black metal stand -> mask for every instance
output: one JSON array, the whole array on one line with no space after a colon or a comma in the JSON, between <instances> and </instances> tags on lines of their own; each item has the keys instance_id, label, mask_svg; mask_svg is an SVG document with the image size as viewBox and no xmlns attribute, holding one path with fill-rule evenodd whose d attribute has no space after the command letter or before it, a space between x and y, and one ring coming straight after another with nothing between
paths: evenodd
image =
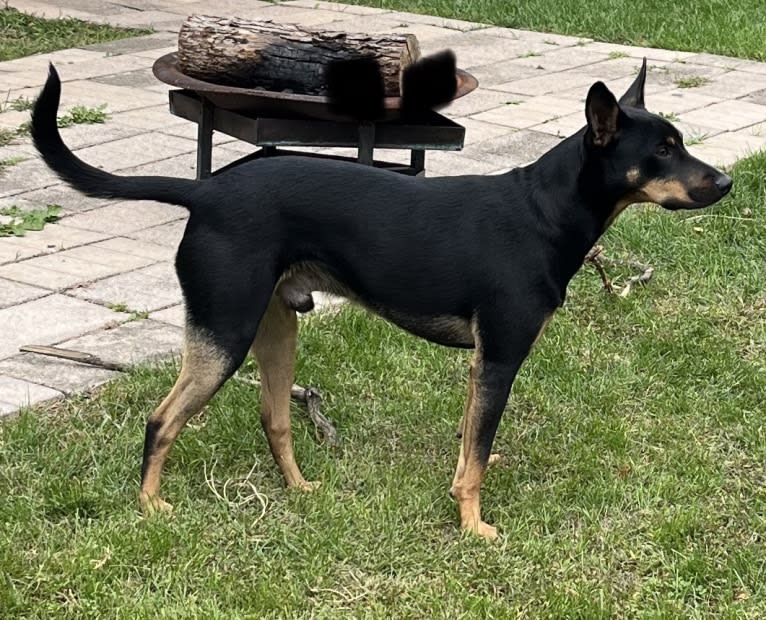
<instances>
[{"instance_id":1,"label":"black metal stand","mask_svg":"<svg viewBox=\"0 0 766 620\"><path fill-rule=\"evenodd\" d=\"M389 169L404 174L416 176L425 174L425 155L427 150L441 150L454 151L463 149L465 128L433 111L418 124L395 121L359 124L333 121L280 118L264 118L247 115L216 107L213 103L191 91L176 90L169 92L170 113L197 123L197 179L205 178L253 159L294 154L348 161ZM212 144L214 130L250 143L260 148L254 152L216 171L212 169ZM350 147L358 149L356 158L288 151L284 147ZM374 148L410 150L410 166L374 160Z\"/></svg>"}]
</instances>

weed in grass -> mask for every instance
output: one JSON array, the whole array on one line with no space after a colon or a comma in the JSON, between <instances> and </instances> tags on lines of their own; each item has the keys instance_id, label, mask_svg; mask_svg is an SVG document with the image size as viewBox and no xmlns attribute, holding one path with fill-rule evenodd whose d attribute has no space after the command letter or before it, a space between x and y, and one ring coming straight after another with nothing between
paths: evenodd
<instances>
[{"instance_id":1,"label":"weed in grass","mask_svg":"<svg viewBox=\"0 0 766 620\"><path fill-rule=\"evenodd\" d=\"M34 105L34 100L28 98L23 96L21 96L11 100L7 99L4 103L0 104L0 113L10 110L17 111L26 111L31 109Z\"/></svg>"},{"instance_id":2,"label":"weed in grass","mask_svg":"<svg viewBox=\"0 0 766 620\"><path fill-rule=\"evenodd\" d=\"M104 123L108 116L105 103L95 107L90 107L79 105L73 107L65 114L58 118L58 127L63 128L78 124L95 124Z\"/></svg>"},{"instance_id":3,"label":"weed in grass","mask_svg":"<svg viewBox=\"0 0 766 620\"><path fill-rule=\"evenodd\" d=\"M24 111L31 110L34 105L34 100L23 96L19 96L8 104L9 109L16 111Z\"/></svg>"},{"instance_id":4,"label":"weed in grass","mask_svg":"<svg viewBox=\"0 0 766 620\"><path fill-rule=\"evenodd\" d=\"M678 88L695 88L703 86L710 82L709 78L702 76L689 76L676 79L675 83Z\"/></svg>"},{"instance_id":5,"label":"weed in grass","mask_svg":"<svg viewBox=\"0 0 766 620\"><path fill-rule=\"evenodd\" d=\"M688 134L684 137L684 144L687 146L692 146L702 144L709 136L709 134L705 133L696 134L692 133Z\"/></svg>"},{"instance_id":6,"label":"weed in grass","mask_svg":"<svg viewBox=\"0 0 766 620\"><path fill-rule=\"evenodd\" d=\"M31 119L19 125L15 132L16 137L25 137L30 135L31 129Z\"/></svg>"},{"instance_id":7,"label":"weed in grass","mask_svg":"<svg viewBox=\"0 0 766 620\"><path fill-rule=\"evenodd\" d=\"M5 146L11 144L16 136L16 132L17 131L5 128L0 128L0 147Z\"/></svg>"},{"instance_id":8,"label":"weed in grass","mask_svg":"<svg viewBox=\"0 0 766 620\"><path fill-rule=\"evenodd\" d=\"M670 113L658 112L658 115L663 118L669 121L670 122L678 122L680 119L678 115L674 113Z\"/></svg>"},{"instance_id":9,"label":"weed in grass","mask_svg":"<svg viewBox=\"0 0 766 620\"><path fill-rule=\"evenodd\" d=\"M104 123L109 114L105 111L106 103L93 107L78 105L73 107L66 113L58 117L57 124L59 128L66 128L78 124L97 124ZM5 133L0 132L0 147L9 144L16 138L29 136L31 131L31 119L19 125L15 131L11 130L5 130Z\"/></svg>"},{"instance_id":10,"label":"weed in grass","mask_svg":"<svg viewBox=\"0 0 766 620\"><path fill-rule=\"evenodd\" d=\"M13 158L8 158L0 160L0 176L9 168L23 161L23 157L11 157Z\"/></svg>"},{"instance_id":11,"label":"weed in grass","mask_svg":"<svg viewBox=\"0 0 766 620\"><path fill-rule=\"evenodd\" d=\"M20 237L25 235L27 231L39 231L43 229L46 224L56 222L59 218L61 207L57 205L49 205L44 208L31 210L23 210L13 206L0 209L0 237L16 236Z\"/></svg>"},{"instance_id":12,"label":"weed in grass","mask_svg":"<svg viewBox=\"0 0 766 620\"><path fill-rule=\"evenodd\" d=\"M131 309L124 303L113 303L106 306L115 312L122 313L128 313L129 315L128 322L139 320L144 320L149 318L149 311L139 311Z\"/></svg>"}]
</instances>

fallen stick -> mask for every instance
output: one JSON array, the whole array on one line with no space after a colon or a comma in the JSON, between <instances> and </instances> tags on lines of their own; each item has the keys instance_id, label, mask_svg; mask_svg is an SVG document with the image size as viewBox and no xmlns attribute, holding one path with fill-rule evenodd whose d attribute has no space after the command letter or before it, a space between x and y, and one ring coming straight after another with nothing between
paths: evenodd
<instances>
[{"instance_id":1,"label":"fallen stick","mask_svg":"<svg viewBox=\"0 0 766 620\"><path fill-rule=\"evenodd\" d=\"M605 266L614 267L626 267L630 269L640 271L637 275L630 277L619 293L619 297L626 297L630 292L635 283L643 285L649 282L653 276L654 269L650 266L636 261L632 261L622 262L608 257L603 254L603 246L595 246L586 256L584 262L593 265L600 276L605 290L610 293L614 293L614 287L605 270Z\"/></svg>"},{"instance_id":2,"label":"fallen stick","mask_svg":"<svg viewBox=\"0 0 766 620\"><path fill-rule=\"evenodd\" d=\"M596 246L590 251L589 251L585 258L585 262L591 264L596 270L601 278L605 290L609 293L613 293L614 291L613 286L607 275L602 262L601 254L603 250L603 246Z\"/></svg>"},{"instance_id":3,"label":"fallen stick","mask_svg":"<svg viewBox=\"0 0 766 620\"><path fill-rule=\"evenodd\" d=\"M20 347L19 351L33 353L72 361L109 370L124 372L128 370L128 365L118 362L108 361L89 353L49 346L33 345L25 345Z\"/></svg>"},{"instance_id":4,"label":"fallen stick","mask_svg":"<svg viewBox=\"0 0 766 620\"><path fill-rule=\"evenodd\" d=\"M322 399L320 392L316 389L312 387L305 388L298 385L293 385L291 389L291 399L305 403L309 417L316 427L317 435L317 439L326 443L332 447L337 447L339 443L336 429L328 419L320 411L320 407ZM261 385L259 381L235 375L233 378L236 381L257 387Z\"/></svg>"},{"instance_id":5,"label":"fallen stick","mask_svg":"<svg viewBox=\"0 0 766 620\"><path fill-rule=\"evenodd\" d=\"M316 428L318 438L334 448L339 444L336 430L328 418L321 414L320 409L322 398L320 393L317 389L310 387L306 388L299 385L293 385L291 389L291 398L296 401L304 403L308 412L308 416ZM20 351L38 354L55 358L68 360L87 365L120 372L128 371L130 365L119 362L106 360L90 353L49 346L35 345L25 345L20 347ZM260 386L260 382L235 376L234 380L256 386Z\"/></svg>"}]
</instances>

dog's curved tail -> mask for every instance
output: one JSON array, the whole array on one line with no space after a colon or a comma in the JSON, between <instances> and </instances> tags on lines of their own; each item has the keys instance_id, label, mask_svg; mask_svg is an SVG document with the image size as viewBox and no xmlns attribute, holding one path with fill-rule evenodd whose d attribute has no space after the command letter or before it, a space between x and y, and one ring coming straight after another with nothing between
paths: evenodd
<instances>
[{"instance_id":1,"label":"dog's curved tail","mask_svg":"<svg viewBox=\"0 0 766 620\"><path fill-rule=\"evenodd\" d=\"M191 180L157 176L119 176L103 171L84 162L75 155L63 142L57 126L57 115L61 92L61 83L57 72L51 63L47 81L35 103L32 114L31 133L36 148L47 165L64 181L77 190L88 196L104 198L152 200L186 207L190 207L190 199L197 182Z\"/></svg>"}]
</instances>

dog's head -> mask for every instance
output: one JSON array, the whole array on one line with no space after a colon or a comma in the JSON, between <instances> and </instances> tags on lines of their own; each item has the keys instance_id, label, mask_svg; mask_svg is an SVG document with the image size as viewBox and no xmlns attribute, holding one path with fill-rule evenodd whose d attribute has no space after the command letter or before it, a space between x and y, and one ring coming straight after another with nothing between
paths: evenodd
<instances>
[{"instance_id":1,"label":"dog's head","mask_svg":"<svg viewBox=\"0 0 766 620\"><path fill-rule=\"evenodd\" d=\"M644 90L648 66L644 58L640 73L619 101L602 82L597 82L590 88L586 101L587 126L584 136L586 155L604 174L603 182L618 199L618 209L636 202L652 202L670 210L703 208L714 204L729 192L733 183L730 177L689 154L684 145L682 134L666 119L647 111L644 104Z\"/></svg>"}]
</instances>

